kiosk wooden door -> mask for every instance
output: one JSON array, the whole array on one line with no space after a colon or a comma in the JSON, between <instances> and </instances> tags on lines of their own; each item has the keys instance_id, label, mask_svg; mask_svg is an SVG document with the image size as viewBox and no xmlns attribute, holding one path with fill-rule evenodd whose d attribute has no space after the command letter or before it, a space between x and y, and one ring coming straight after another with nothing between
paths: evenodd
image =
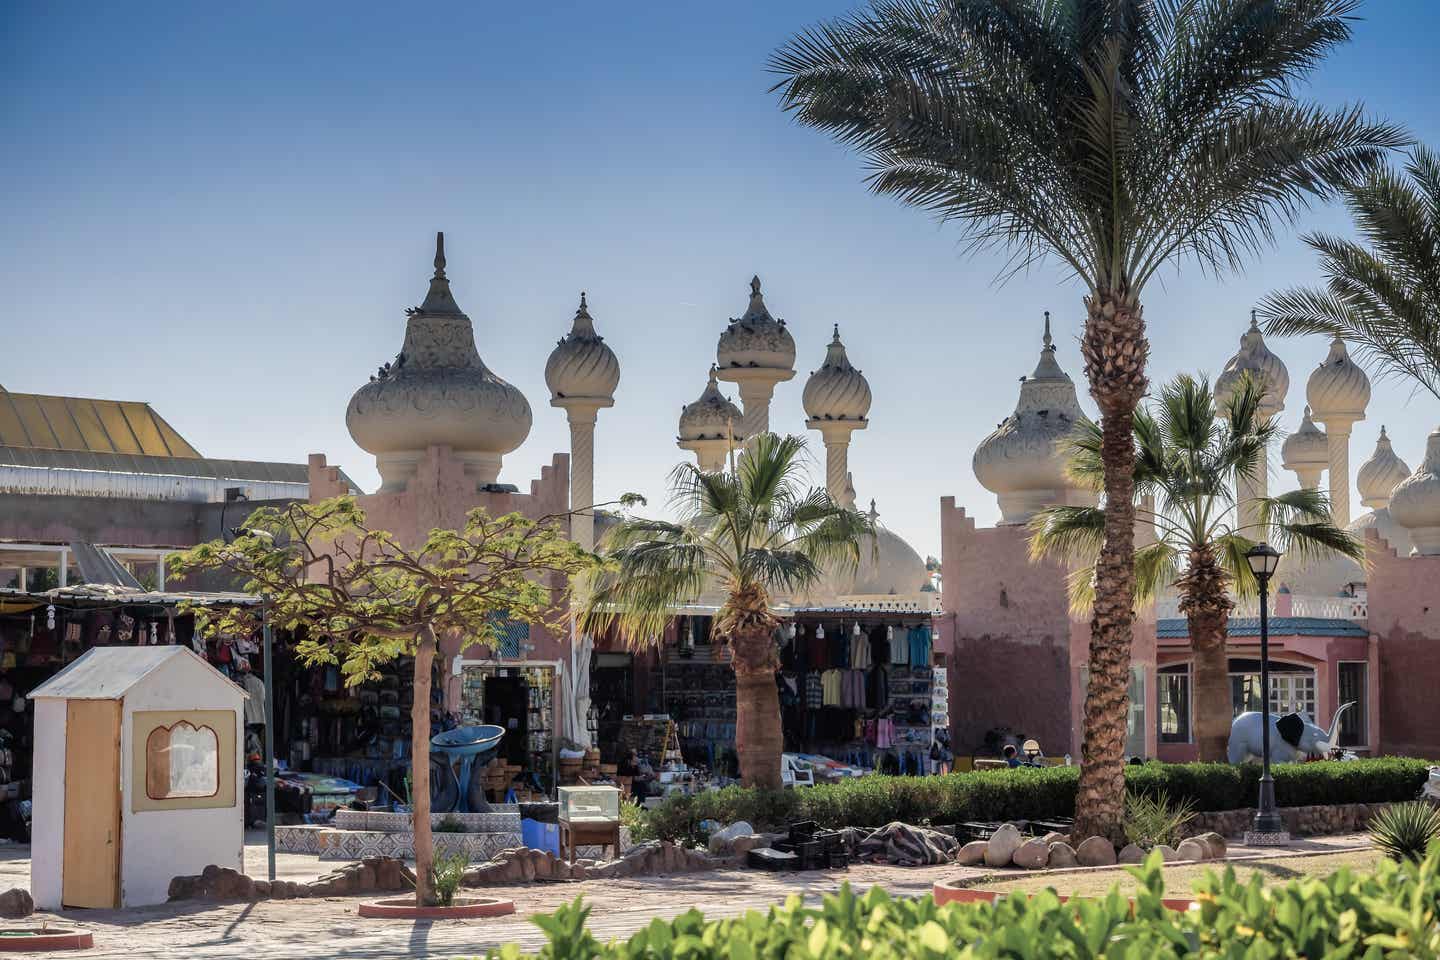
<instances>
[{"instance_id":1,"label":"kiosk wooden door","mask_svg":"<svg viewBox=\"0 0 1440 960\"><path fill-rule=\"evenodd\" d=\"M116 700L70 700L67 704L64 828L62 872L62 902L67 907L118 908L119 904L120 828L120 737L122 701Z\"/></svg>"}]
</instances>

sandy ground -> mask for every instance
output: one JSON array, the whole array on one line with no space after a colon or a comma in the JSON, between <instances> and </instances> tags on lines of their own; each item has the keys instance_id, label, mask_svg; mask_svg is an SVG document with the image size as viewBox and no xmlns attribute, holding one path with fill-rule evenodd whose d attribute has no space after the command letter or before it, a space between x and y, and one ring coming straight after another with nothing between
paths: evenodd
<instances>
[{"instance_id":1,"label":"sandy ground","mask_svg":"<svg viewBox=\"0 0 1440 960\"><path fill-rule=\"evenodd\" d=\"M582 896L593 908L589 927L599 939L627 936L656 917L671 917L697 906L709 916L731 916L780 903L793 894L813 902L847 882L862 890L878 883L897 896L923 896L937 879L985 883L1019 875L1017 871L983 871L952 866L919 868L861 865L844 872L777 874L746 870L726 870L680 876L611 881L564 882L488 888L475 893L514 900L515 916L466 922L359 919L356 909L362 897L233 904L180 903L120 911L66 910L62 919L93 931L96 946L83 957L265 960L421 957L450 958L482 955L487 948L514 941L535 950L544 940L528 917ZM29 849L22 846L0 847L0 888L29 885ZM330 871L335 863L310 856L278 854L277 876L304 881ZM1343 850L1364 843L1364 837L1338 837L1298 843L1290 855ZM250 834L246 850L247 871L253 876L265 877L263 835ZM1231 854L1236 860L1274 854L1235 847ZM1094 883L1103 874L1120 881L1124 875L1109 870L1092 872L1086 883Z\"/></svg>"}]
</instances>

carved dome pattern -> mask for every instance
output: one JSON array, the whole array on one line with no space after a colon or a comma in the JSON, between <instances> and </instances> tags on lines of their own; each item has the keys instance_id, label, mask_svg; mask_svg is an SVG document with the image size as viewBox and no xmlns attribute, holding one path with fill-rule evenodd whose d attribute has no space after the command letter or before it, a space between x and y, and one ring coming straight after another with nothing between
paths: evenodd
<instances>
[{"instance_id":1,"label":"carved dome pattern","mask_svg":"<svg viewBox=\"0 0 1440 960\"><path fill-rule=\"evenodd\" d=\"M1265 394L1259 410L1263 416L1272 417L1283 411L1290 384L1288 369L1280 358L1269 350L1259 329L1255 313L1252 309L1249 329L1241 337L1239 350L1228 362L1213 386L1217 405L1223 410L1238 387L1245 372L1264 386Z\"/></svg>"},{"instance_id":2,"label":"carved dome pattern","mask_svg":"<svg viewBox=\"0 0 1440 960\"><path fill-rule=\"evenodd\" d=\"M1318 428L1312 418L1311 410L1308 405L1305 409L1300 428L1286 439L1282 445L1282 463L1285 469L1294 470L1308 468L1326 468L1329 462L1328 438L1324 431Z\"/></svg>"},{"instance_id":3,"label":"carved dome pattern","mask_svg":"<svg viewBox=\"0 0 1440 960\"><path fill-rule=\"evenodd\" d=\"M416 452L433 445L446 445L462 453L501 455L515 450L527 437L532 425L532 411L522 392L487 368L477 352L471 321L455 304L444 269L443 234L438 234L434 276L424 303L407 311L407 328L401 353L351 397L345 421L354 441L363 449L378 456Z\"/></svg>"},{"instance_id":4,"label":"carved dome pattern","mask_svg":"<svg viewBox=\"0 0 1440 960\"><path fill-rule=\"evenodd\" d=\"M1345 342L1338 337L1333 339L1327 357L1307 379L1307 399L1317 418L1323 422L1335 417L1350 419L1362 419L1371 396L1371 386L1368 376L1349 356Z\"/></svg>"},{"instance_id":5,"label":"carved dome pattern","mask_svg":"<svg viewBox=\"0 0 1440 960\"><path fill-rule=\"evenodd\" d=\"M585 294L582 292L571 330L557 345L548 358L545 369L545 381L555 399L586 398L613 400L613 393L620 380L619 362L613 351L595 331L593 320L588 311Z\"/></svg>"},{"instance_id":6,"label":"carved dome pattern","mask_svg":"<svg viewBox=\"0 0 1440 960\"><path fill-rule=\"evenodd\" d=\"M716 370L712 365L707 385L698 399L683 407L679 420L679 440L683 442L711 439L727 439L727 432L738 445L746 439L741 432L743 415L738 407L723 396L718 387Z\"/></svg>"},{"instance_id":7,"label":"carved dome pattern","mask_svg":"<svg viewBox=\"0 0 1440 960\"><path fill-rule=\"evenodd\" d=\"M1440 555L1440 427L1428 435L1425 458L1419 468L1394 489L1389 509L1396 522L1410 532L1416 552L1425 555Z\"/></svg>"},{"instance_id":8,"label":"carved dome pattern","mask_svg":"<svg viewBox=\"0 0 1440 960\"><path fill-rule=\"evenodd\" d=\"M796 354L795 343L783 320L773 318L764 302L759 278L755 275L752 279L750 301L746 312L740 319L732 319L717 343L717 363L720 368L756 368L792 371Z\"/></svg>"},{"instance_id":9,"label":"carved dome pattern","mask_svg":"<svg viewBox=\"0 0 1440 960\"><path fill-rule=\"evenodd\" d=\"M1381 508L1388 505L1396 487L1411 474L1411 470L1396 453L1383 425L1374 452L1359 468L1356 478L1356 486L1361 496L1362 504L1368 507Z\"/></svg>"},{"instance_id":10,"label":"carved dome pattern","mask_svg":"<svg viewBox=\"0 0 1440 960\"><path fill-rule=\"evenodd\" d=\"M841 420L864 421L871 406L872 394L867 379L850 362L836 325L823 365L808 378L802 396L802 402L807 416L816 420Z\"/></svg>"}]
</instances>

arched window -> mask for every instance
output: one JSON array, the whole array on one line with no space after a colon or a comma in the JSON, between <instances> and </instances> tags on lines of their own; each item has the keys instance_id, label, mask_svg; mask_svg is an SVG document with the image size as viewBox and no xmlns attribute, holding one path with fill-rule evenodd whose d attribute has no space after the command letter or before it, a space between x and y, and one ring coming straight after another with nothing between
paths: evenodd
<instances>
[{"instance_id":1,"label":"arched window","mask_svg":"<svg viewBox=\"0 0 1440 960\"><path fill-rule=\"evenodd\" d=\"M213 797L219 791L219 747L217 733L209 726L197 726L181 721L167 727L156 727L146 739L146 774L145 779L147 796L152 800Z\"/></svg>"}]
</instances>

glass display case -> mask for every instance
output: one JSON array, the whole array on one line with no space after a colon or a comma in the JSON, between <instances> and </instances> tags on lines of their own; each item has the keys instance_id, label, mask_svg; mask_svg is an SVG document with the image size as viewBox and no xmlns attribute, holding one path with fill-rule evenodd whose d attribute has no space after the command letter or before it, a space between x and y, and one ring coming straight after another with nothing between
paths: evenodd
<instances>
[{"instance_id":1,"label":"glass display case","mask_svg":"<svg viewBox=\"0 0 1440 960\"><path fill-rule=\"evenodd\" d=\"M570 823L601 823L618 822L620 818L620 792L616 787L602 786L561 786L559 790L559 821Z\"/></svg>"}]
</instances>

